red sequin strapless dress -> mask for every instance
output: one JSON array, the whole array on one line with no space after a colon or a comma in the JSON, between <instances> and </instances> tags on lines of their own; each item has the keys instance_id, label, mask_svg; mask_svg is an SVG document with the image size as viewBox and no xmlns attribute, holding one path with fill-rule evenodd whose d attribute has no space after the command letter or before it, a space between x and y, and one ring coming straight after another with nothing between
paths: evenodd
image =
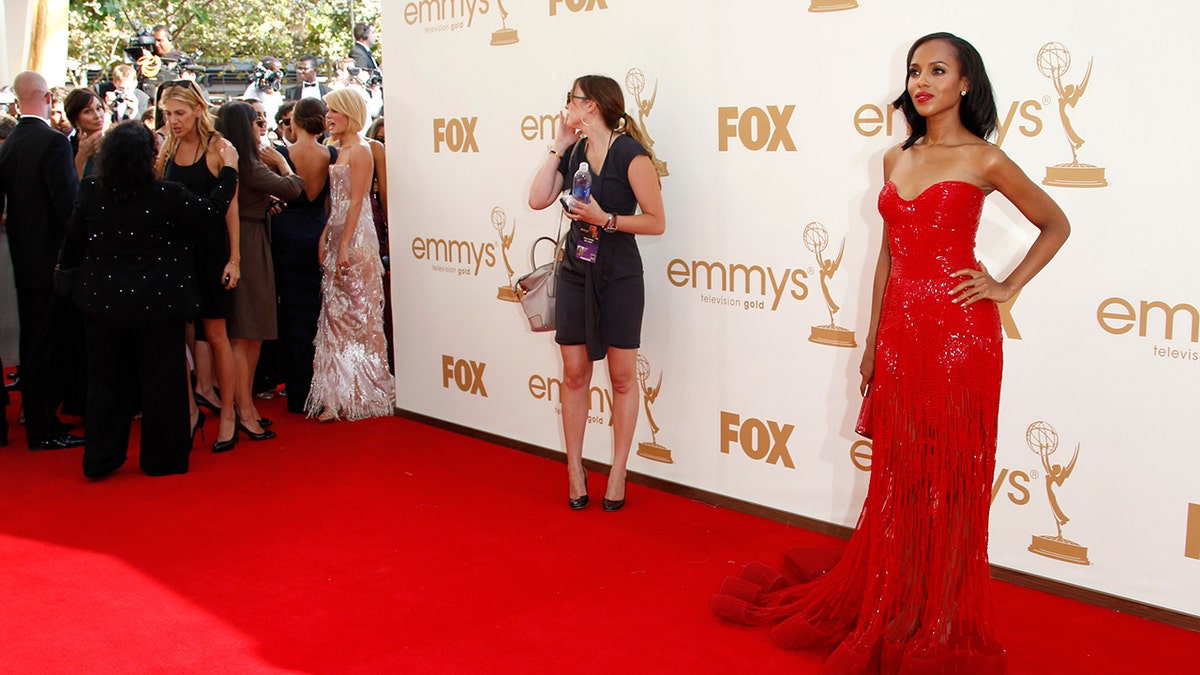
<instances>
[{"instance_id":1,"label":"red sequin strapless dress","mask_svg":"<svg viewBox=\"0 0 1200 675\"><path fill-rule=\"evenodd\" d=\"M890 182L883 187L877 205L886 225L892 263L877 334L873 405L872 473L865 502L855 532L845 549L794 549L785 554L782 574L761 563L751 563L736 577L728 577L712 601L713 611L722 618L748 624L775 624L769 634L781 647L829 650L822 673L1003 673L1006 655L993 634L987 543L988 521L996 444L1002 357L999 312L994 302L982 301L965 308L951 302L950 291L961 279L950 275L961 268L979 268L973 252L984 195L975 185L955 181L937 182L911 201L901 197Z\"/></svg>"}]
</instances>

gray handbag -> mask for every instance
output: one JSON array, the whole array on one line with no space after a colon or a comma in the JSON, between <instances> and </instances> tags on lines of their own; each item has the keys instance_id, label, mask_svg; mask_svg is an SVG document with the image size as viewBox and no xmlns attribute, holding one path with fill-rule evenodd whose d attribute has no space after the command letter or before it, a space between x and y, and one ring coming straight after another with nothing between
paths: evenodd
<instances>
[{"instance_id":1,"label":"gray handbag","mask_svg":"<svg viewBox=\"0 0 1200 675\"><path fill-rule=\"evenodd\" d=\"M563 240L562 236L557 240L544 236L534 241L530 249L531 264L533 271L519 278L514 285L514 290L533 332L543 332L555 330L556 287ZM538 244L544 240L554 245L552 260L540 266L536 266L536 252Z\"/></svg>"}]
</instances>

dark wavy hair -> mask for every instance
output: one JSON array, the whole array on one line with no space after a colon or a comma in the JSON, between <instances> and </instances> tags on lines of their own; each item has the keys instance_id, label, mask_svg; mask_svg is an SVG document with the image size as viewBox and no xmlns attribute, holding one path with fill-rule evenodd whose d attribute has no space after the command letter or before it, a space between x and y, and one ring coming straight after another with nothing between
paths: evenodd
<instances>
[{"instance_id":1,"label":"dark wavy hair","mask_svg":"<svg viewBox=\"0 0 1200 675\"><path fill-rule=\"evenodd\" d=\"M247 176L255 162L259 162L258 155L258 135L254 127L258 114L250 104L239 101L232 101L221 105L216 114L216 130L233 145L239 155L239 172Z\"/></svg>"},{"instance_id":2,"label":"dark wavy hair","mask_svg":"<svg viewBox=\"0 0 1200 675\"><path fill-rule=\"evenodd\" d=\"M908 52L904 66L905 76L903 92L891 105L903 112L910 129L910 134L902 146L906 150L927 133L926 120L916 110L908 90L908 71L915 52L921 45L934 40L944 40L954 49L961 72L970 84L968 91L962 98L959 109L961 121L968 131L985 140L997 131L998 115L993 89L978 51L966 40L947 32L938 32L926 35L915 41Z\"/></svg>"},{"instance_id":3,"label":"dark wavy hair","mask_svg":"<svg viewBox=\"0 0 1200 675\"><path fill-rule=\"evenodd\" d=\"M116 203L132 201L148 193L156 183L155 162L157 154L157 140L155 134L139 121L129 120L110 128L102 140L96 164L96 174L103 189L107 191Z\"/></svg>"}]
</instances>

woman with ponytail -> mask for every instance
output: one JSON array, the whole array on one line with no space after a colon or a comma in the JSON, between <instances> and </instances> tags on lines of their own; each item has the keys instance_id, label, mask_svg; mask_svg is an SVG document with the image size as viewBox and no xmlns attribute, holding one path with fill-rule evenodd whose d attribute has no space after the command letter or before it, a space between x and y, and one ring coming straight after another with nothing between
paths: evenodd
<instances>
[{"instance_id":1,"label":"woman with ponytail","mask_svg":"<svg viewBox=\"0 0 1200 675\"><path fill-rule=\"evenodd\" d=\"M619 510L625 503L626 465L637 421L640 389L637 379L637 361L644 302L643 267L634 235L658 235L664 233L665 223L660 182L645 136L626 112L621 88L613 79L590 74L575 80L559 118L554 142L540 162L529 195L529 206L539 210L557 204L560 193L569 186L581 163L587 162L593 182L590 201L572 200L567 215L571 220L557 286L557 339L563 360L562 415L567 457L570 508L583 509L589 501L582 459L594 360L606 359L613 393L614 454L603 504L605 511Z\"/></svg>"}]
</instances>

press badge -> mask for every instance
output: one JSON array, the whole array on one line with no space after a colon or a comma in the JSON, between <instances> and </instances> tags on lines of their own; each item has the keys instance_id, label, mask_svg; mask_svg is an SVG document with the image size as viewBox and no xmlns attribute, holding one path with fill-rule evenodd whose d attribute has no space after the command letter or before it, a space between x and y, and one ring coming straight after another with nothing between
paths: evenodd
<instances>
[{"instance_id":1,"label":"press badge","mask_svg":"<svg viewBox=\"0 0 1200 675\"><path fill-rule=\"evenodd\" d=\"M575 256L578 260L588 263L593 263L597 260L599 244L597 238L586 236L582 236L576 247Z\"/></svg>"}]
</instances>

